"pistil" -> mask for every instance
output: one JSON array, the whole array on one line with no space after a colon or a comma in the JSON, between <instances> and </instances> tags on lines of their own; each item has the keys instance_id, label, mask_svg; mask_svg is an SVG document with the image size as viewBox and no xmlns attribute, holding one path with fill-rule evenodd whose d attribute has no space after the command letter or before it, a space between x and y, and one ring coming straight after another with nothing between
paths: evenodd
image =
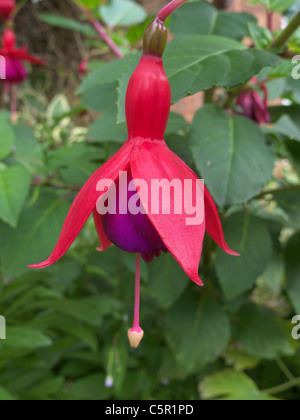
<instances>
[{"instance_id":1,"label":"pistil","mask_svg":"<svg viewBox=\"0 0 300 420\"><path fill-rule=\"evenodd\" d=\"M136 257L136 264L135 287L135 300L134 317L134 321L133 326L128 332L128 336L130 344L132 348L137 348L142 340L144 333L140 326L140 321L139 317L140 311L140 280L141 258L141 254L137 252Z\"/></svg>"}]
</instances>

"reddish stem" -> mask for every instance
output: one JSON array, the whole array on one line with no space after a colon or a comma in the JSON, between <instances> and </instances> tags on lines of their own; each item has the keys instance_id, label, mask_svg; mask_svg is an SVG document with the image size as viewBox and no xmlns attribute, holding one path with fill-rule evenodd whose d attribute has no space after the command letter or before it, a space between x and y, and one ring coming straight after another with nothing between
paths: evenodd
<instances>
[{"instance_id":1,"label":"reddish stem","mask_svg":"<svg viewBox=\"0 0 300 420\"><path fill-rule=\"evenodd\" d=\"M273 19L274 13L272 10L271 12L267 12L267 28L271 31L269 32L273 32Z\"/></svg>"},{"instance_id":2,"label":"reddish stem","mask_svg":"<svg viewBox=\"0 0 300 420\"><path fill-rule=\"evenodd\" d=\"M167 17L171 15L175 10L188 1L189 0L173 0L168 4L158 13L157 18L158 18L163 21L165 21Z\"/></svg>"},{"instance_id":3,"label":"reddish stem","mask_svg":"<svg viewBox=\"0 0 300 420\"><path fill-rule=\"evenodd\" d=\"M140 313L140 278L141 258L141 254L137 252L136 257L136 265L135 286L135 302L134 317L134 321L132 330L137 332L141 332L139 315Z\"/></svg>"},{"instance_id":4,"label":"reddish stem","mask_svg":"<svg viewBox=\"0 0 300 420\"><path fill-rule=\"evenodd\" d=\"M124 55L116 44L106 32L103 27L94 17L90 11L80 4L76 2L76 4L81 11L87 18L90 23L96 30L99 34L105 43L108 45L118 58L122 58L125 56Z\"/></svg>"}]
</instances>

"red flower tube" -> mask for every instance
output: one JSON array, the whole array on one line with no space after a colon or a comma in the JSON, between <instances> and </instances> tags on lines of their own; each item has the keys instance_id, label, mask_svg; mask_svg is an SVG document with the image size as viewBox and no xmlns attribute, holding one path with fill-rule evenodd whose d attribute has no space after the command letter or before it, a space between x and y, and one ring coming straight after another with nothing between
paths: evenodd
<instances>
[{"instance_id":1,"label":"red flower tube","mask_svg":"<svg viewBox=\"0 0 300 420\"><path fill-rule=\"evenodd\" d=\"M162 19L158 17L147 28L144 38L144 53L129 82L126 99L126 115L128 130L128 139L118 153L92 175L77 196L67 216L58 242L51 256L44 262L30 267L41 268L49 266L61 258L69 248L89 217L93 212L95 224L100 240L100 250L104 251L113 243L125 251L137 253L136 295L134 323L133 328L129 330L129 337L132 347L137 347L143 336L143 332L139 324L140 254L148 263L162 252L170 252L192 280L199 285L203 284L198 273L205 231L209 234L224 251L233 255L238 255L228 247L225 241L219 216L212 198L207 190L203 187L205 202L205 216L199 224L188 225L187 220L191 213L183 206L182 212L174 211L178 198L177 192L171 193L171 205L172 211L168 213L152 211L152 204L156 204L152 199L147 203L148 197L137 184L137 180L142 180L149 191L153 191L152 184L153 180L164 180L171 183L175 180L182 184L186 182L193 186L192 195L196 192L194 187L199 180L196 174L176 155L169 149L164 140L164 136L171 107L171 92L169 83L164 70L162 56L167 40L167 31ZM98 211L99 202L103 204L107 197L107 189L98 186L104 178L114 183L117 200L115 211L101 215ZM137 193L143 210L151 207L151 212L136 214L129 211L131 201ZM121 172L126 174L125 183L121 176ZM132 179L135 185L132 189Z\"/></svg>"},{"instance_id":2,"label":"red flower tube","mask_svg":"<svg viewBox=\"0 0 300 420\"><path fill-rule=\"evenodd\" d=\"M0 16L2 19L2 20L6 22L8 20L12 18L14 10L16 9L16 4L14 0L0 0Z\"/></svg>"}]
</instances>

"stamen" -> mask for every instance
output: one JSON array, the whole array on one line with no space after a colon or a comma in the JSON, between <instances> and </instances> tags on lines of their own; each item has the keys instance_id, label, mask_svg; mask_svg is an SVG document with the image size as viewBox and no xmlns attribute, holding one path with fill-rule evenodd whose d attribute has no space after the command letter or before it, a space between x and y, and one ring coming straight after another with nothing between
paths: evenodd
<instances>
[{"instance_id":1,"label":"stamen","mask_svg":"<svg viewBox=\"0 0 300 420\"><path fill-rule=\"evenodd\" d=\"M137 252L136 257L136 264L135 287L135 298L134 321L133 326L128 332L128 336L130 344L132 348L137 348L139 345L143 337L144 333L144 332L140 327L139 319L140 307L140 278L141 258L141 254Z\"/></svg>"}]
</instances>

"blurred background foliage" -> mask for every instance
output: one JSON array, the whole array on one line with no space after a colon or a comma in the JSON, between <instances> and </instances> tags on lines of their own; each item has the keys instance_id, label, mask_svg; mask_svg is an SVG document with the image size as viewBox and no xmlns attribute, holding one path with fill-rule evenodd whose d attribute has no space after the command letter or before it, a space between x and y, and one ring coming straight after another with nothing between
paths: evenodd
<instances>
[{"instance_id":1,"label":"blurred background foliage","mask_svg":"<svg viewBox=\"0 0 300 420\"><path fill-rule=\"evenodd\" d=\"M67 212L78 190L93 172L114 153L126 139L124 101L127 84L140 56L141 39L147 23L165 1L100 0L79 0L104 26L124 55L122 61L117 59L72 1L41 0L32 2L19 1L21 8L14 22L20 45L26 43L31 50L47 60L47 67L33 69L31 76L20 88L18 99L19 120L11 124L7 94L1 96L0 127L0 312L7 319L7 340L0 340L0 400L206 399L255 400L281 399L298 400L300 396L300 342L292 339L292 317L300 312L300 182L300 82L292 78L292 57L300 53L300 31L295 32L286 49L269 47L281 30L260 25L246 2L248 13L222 9L231 2L191 1L176 12L168 23L172 35L165 54L165 68L171 84L174 103L197 92L206 91L202 107L190 122L174 111L171 115L166 136L167 144L203 178L219 207L228 244L242 255L234 259L216 248L207 237L199 273L206 283L203 289L192 284L172 257L165 255L142 268L142 325L146 335L139 349L132 352L127 341L127 329L131 326L134 292L134 256L112 247L104 253L97 252L98 241L92 221L85 227L66 256L53 267L40 271L28 270L26 265L44 260L54 248ZM270 120L261 125L247 117L236 101L238 94L256 90L261 95L261 85L268 89ZM300 10L299 2L291 0L259 0L261 12L270 19L274 12L284 14L284 23ZM87 75L80 74L77 67L82 60L89 61Z\"/></svg>"}]
</instances>

